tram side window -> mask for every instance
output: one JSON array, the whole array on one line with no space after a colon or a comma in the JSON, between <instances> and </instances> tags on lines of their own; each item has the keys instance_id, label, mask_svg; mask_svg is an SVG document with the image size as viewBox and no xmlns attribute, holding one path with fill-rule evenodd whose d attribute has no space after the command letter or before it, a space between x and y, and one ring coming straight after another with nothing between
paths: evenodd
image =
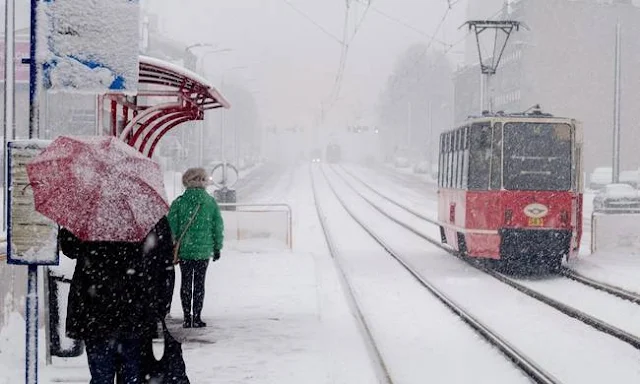
<instances>
[{"instance_id":1,"label":"tram side window","mask_svg":"<svg viewBox=\"0 0 640 384\"><path fill-rule=\"evenodd\" d=\"M444 179L444 149L445 151L444 144L444 134L441 134L440 137L439 157L438 176L438 183L440 187L444 187L443 177Z\"/></svg>"},{"instance_id":2,"label":"tram side window","mask_svg":"<svg viewBox=\"0 0 640 384\"><path fill-rule=\"evenodd\" d=\"M442 150L443 152L444 148L442 145L442 135L440 135L440 145L438 153L438 186L442 187Z\"/></svg>"},{"instance_id":3,"label":"tram side window","mask_svg":"<svg viewBox=\"0 0 640 384\"><path fill-rule=\"evenodd\" d=\"M464 131L463 129L458 129L458 140L457 155L458 163L457 178L458 188L464 188L463 181L464 158L463 155Z\"/></svg>"},{"instance_id":4,"label":"tram side window","mask_svg":"<svg viewBox=\"0 0 640 384\"><path fill-rule=\"evenodd\" d=\"M446 159L447 161L446 153L447 149L446 140L446 134L443 134L442 138L443 148L442 157L441 178L441 183L443 187L446 187L446 178L447 166Z\"/></svg>"},{"instance_id":5,"label":"tram side window","mask_svg":"<svg viewBox=\"0 0 640 384\"><path fill-rule=\"evenodd\" d=\"M445 185L446 189L451 187L450 180L450 172L451 168L450 159L451 161L450 152L451 148L450 147L450 133L447 133L445 137L446 149L446 155L445 153L446 159L445 158L446 163L445 166L446 172Z\"/></svg>"},{"instance_id":6,"label":"tram side window","mask_svg":"<svg viewBox=\"0 0 640 384\"><path fill-rule=\"evenodd\" d=\"M449 153L450 161L450 167L449 176L450 174L449 183L449 187L451 188L455 188L455 156L454 158L455 152L455 132L451 132L449 135L450 139L450 149Z\"/></svg>"},{"instance_id":7,"label":"tram side window","mask_svg":"<svg viewBox=\"0 0 640 384\"><path fill-rule=\"evenodd\" d=\"M463 140L462 151L463 155L462 184L462 189L468 189L469 172L469 128L464 126L463 131Z\"/></svg>"},{"instance_id":8,"label":"tram side window","mask_svg":"<svg viewBox=\"0 0 640 384\"><path fill-rule=\"evenodd\" d=\"M502 185L502 179L501 181L502 173L502 123L496 123L493 128L492 145L492 152L491 175L491 190L497 190L501 189Z\"/></svg>"},{"instance_id":9,"label":"tram side window","mask_svg":"<svg viewBox=\"0 0 640 384\"><path fill-rule=\"evenodd\" d=\"M453 164L452 175L452 183L454 188L459 188L457 174L458 176L458 159L457 155L458 151L459 133L457 130L453 132L453 143L452 160Z\"/></svg>"},{"instance_id":10,"label":"tram side window","mask_svg":"<svg viewBox=\"0 0 640 384\"><path fill-rule=\"evenodd\" d=\"M455 152L455 131L454 131L449 134L450 138L450 149L449 153L450 159L450 168L449 173L450 177L449 181L449 185L451 188L455 188L455 160L454 156Z\"/></svg>"},{"instance_id":11,"label":"tram side window","mask_svg":"<svg viewBox=\"0 0 640 384\"><path fill-rule=\"evenodd\" d=\"M441 169L441 159L442 155L441 138L439 142L438 153L438 168L437 183L440 188L441 185L440 179Z\"/></svg>"},{"instance_id":12,"label":"tram side window","mask_svg":"<svg viewBox=\"0 0 640 384\"><path fill-rule=\"evenodd\" d=\"M449 173L450 167L449 160L450 162L450 143L449 139L450 139L448 132L445 136L445 149L446 147L445 156L445 187L448 188L450 187L449 181L450 179Z\"/></svg>"},{"instance_id":13,"label":"tram side window","mask_svg":"<svg viewBox=\"0 0 640 384\"><path fill-rule=\"evenodd\" d=\"M469 163L469 184L468 188L474 190L487 190L489 186L490 176L491 148L491 137L492 131L489 123L482 123L480 124L473 124L470 128L470 145L469 152L470 156Z\"/></svg>"},{"instance_id":14,"label":"tram side window","mask_svg":"<svg viewBox=\"0 0 640 384\"><path fill-rule=\"evenodd\" d=\"M581 191L584 189L582 173L582 164L575 159L582 159L582 148L580 144L576 144L574 148L575 154L572 163L573 165L572 174L576 176L572 178L572 188L575 190Z\"/></svg>"}]
</instances>

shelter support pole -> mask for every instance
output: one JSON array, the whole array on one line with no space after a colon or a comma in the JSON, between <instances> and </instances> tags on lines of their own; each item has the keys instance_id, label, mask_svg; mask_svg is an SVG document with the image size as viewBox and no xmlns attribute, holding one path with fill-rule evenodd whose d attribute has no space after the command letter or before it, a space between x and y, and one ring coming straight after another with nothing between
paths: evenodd
<instances>
[{"instance_id":1,"label":"shelter support pole","mask_svg":"<svg viewBox=\"0 0 640 384\"><path fill-rule=\"evenodd\" d=\"M26 338L25 351L26 355L25 370L25 379L27 384L37 384L38 380L38 271L38 265L32 264L28 266L28 275L25 318L26 326ZM29 139L37 138L39 134L39 114L38 89L39 83L37 77L36 48L37 14L37 8L39 0L31 0L30 41L30 56L29 63L30 67L29 88Z\"/></svg>"},{"instance_id":2,"label":"shelter support pole","mask_svg":"<svg viewBox=\"0 0 640 384\"><path fill-rule=\"evenodd\" d=\"M28 265L28 275L25 318L26 322L26 381L27 384L34 384L38 382L38 293L38 265Z\"/></svg>"},{"instance_id":3,"label":"shelter support pole","mask_svg":"<svg viewBox=\"0 0 640 384\"><path fill-rule=\"evenodd\" d=\"M14 61L15 53L15 0L6 0L5 7L5 44L4 99L4 116L3 139L3 186L6 185L8 168L7 153L7 146L9 135L15 138L15 65ZM7 196L4 196L3 211L2 230L6 232L7 226Z\"/></svg>"}]
</instances>

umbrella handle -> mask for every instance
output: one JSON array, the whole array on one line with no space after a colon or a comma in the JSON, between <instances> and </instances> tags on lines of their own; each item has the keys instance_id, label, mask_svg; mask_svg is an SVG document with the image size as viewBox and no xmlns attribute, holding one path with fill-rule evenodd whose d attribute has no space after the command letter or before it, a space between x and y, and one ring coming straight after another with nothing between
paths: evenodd
<instances>
[{"instance_id":1,"label":"umbrella handle","mask_svg":"<svg viewBox=\"0 0 640 384\"><path fill-rule=\"evenodd\" d=\"M27 184L21 189L21 194L24 195L26 193L26 189L33 186L33 185L42 184L41 182L31 182Z\"/></svg>"},{"instance_id":2,"label":"umbrella handle","mask_svg":"<svg viewBox=\"0 0 640 384\"><path fill-rule=\"evenodd\" d=\"M32 186L32 183L29 183L27 184L22 188L21 193L23 196L26 192L26 190L27 188Z\"/></svg>"}]
</instances>

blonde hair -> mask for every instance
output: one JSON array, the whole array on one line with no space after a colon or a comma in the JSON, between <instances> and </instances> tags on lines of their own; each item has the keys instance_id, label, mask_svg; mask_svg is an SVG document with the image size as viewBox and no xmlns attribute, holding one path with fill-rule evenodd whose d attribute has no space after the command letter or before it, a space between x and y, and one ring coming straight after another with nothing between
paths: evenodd
<instances>
[{"instance_id":1,"label":"blonde hair","mask_svg":"<svg viewBox=\"0 0 640 384\"><path fill-rule=\"evenodd\" d=\"M205 188L208 184L208 176L206 170L203 168L190 168L185 171L182 177L182 182L185 188Z\"/></svg>"}]
</instances>

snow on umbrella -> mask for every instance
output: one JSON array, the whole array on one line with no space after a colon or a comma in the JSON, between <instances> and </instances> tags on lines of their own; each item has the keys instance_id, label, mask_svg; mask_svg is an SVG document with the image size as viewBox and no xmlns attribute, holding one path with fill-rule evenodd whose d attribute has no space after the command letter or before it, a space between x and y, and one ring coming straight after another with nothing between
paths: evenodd
<instances>
[{"instance_id":1,"label":"snow on umbrella","mask_svg":"<svg viewBox=\"0 0 640 384\"><path fill-rule=\"evenodd\" d=\"M115 137L99 136L76 137L72 136L60 136L26 166L30 183L33 190L36 210L69 230L81 239L87 241L123 241L130 242L141 241L158 221L169 211L163 181L163 175L158 164Z\"/></svg>"}]
</instances>

